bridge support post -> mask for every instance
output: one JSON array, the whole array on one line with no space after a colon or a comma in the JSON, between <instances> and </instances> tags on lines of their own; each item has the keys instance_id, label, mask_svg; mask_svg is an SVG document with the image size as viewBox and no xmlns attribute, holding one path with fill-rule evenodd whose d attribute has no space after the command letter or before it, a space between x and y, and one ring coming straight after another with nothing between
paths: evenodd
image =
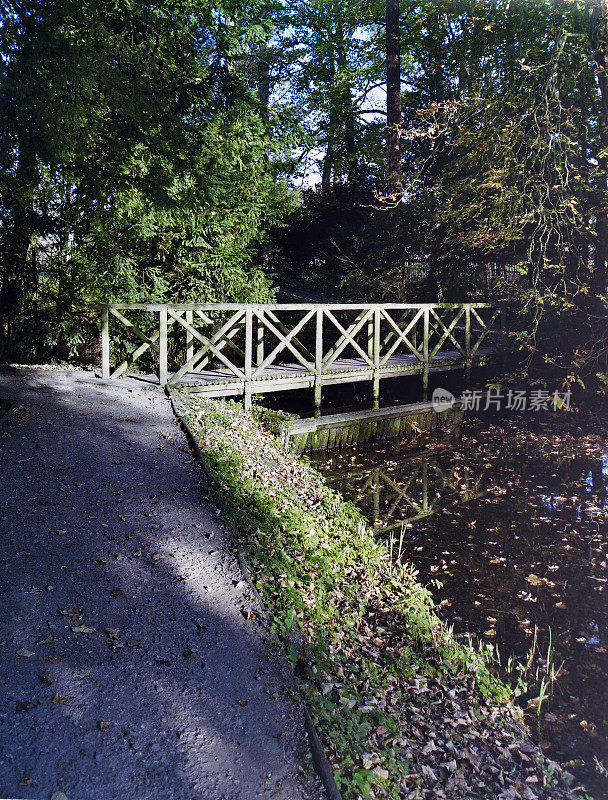
<instances>
[{"instance_id":1,"label":"bridge support post","mask_svg":"<svg viewBox=\"0 0 608 800\"><path fill-rule=\"evenodd\" d=\"M193 344L194 340L191 332L188 329L186 332L186 360L189 361L191 360L194 354L194 348ZM186 310L185 315L186 322L191 326L193 325L193 310Z\"/></svg>"},{"instance_id":2,"label":"bridge support post","mask_svg":"<svg viewBox=\"0 0 608 800\"><path fill-rule=\"evenodd\" d=\"M380 397L380 342L380 308L374 309L373 332L373 361L374 365L373 384L373 408L378 410Z\"/></svg>"},{"instance_id":3,"label":"bridge support post","mask_svg":"<svg viewBox=\"0 0 608 800\"><path fill-rule=\"evenodd\" d=\"M166 387L168 378L168 313L166 305L159 311L159 382L161 387Z\"/></svg>"},{"instance_id":4,"label":"bridge support post","mask_svg":"<svg viewBox=\"0 0 608 800\"><path fill-rule=\"evenodd\" d=\"M264 310L258 311L256 346L256 365L261 366L264 360L264 329L265 327L263 322L264 314Z\"/></svg>"},{"instance_id":5,"label":"bridge support post","mask_svg":"<svg viewBox=\"0 0 608 800\"><path fill-rule=\"evenodd\" d=\"M319 375L315 380L314 387L314 417L321 417L322 401L322 382Z\"/></svg>"},{"instance_id":6,"label":"bridge support post","mask_svg":"<svg viewBox=\"0 0 608 800\"><path fill-rule=\"evenodd\" d=\"M428 401L429 367L429 326L430 310L428 306L424 309L423 325L424 323L423 338L423 368L422 379L423 401Z\"/></svg>"},{"instance_id":7,"label":"bridge support post","mask_svg":"<svg viewBox=\"0 0 608 800\"><path fill-rule=\"evenodd\" d=\"M102 358L102 379L109 379L110 375L110 346L109 323L109 310L106 305L102 310L101 336Z\"/></svg>"},{"instance_id":8,"label":"bridge support post","mask_svg":"<svg viewBox=\"0 0 608 800\"><path fill-rule=\"evenodd\" d=\"M253 308L247 307L245 315L245 358L244 371L245 375L244 392L244 404L245 410L250 411L252 403L252 386L251 388L252 372L253 340Z\"/></svg>"},{"instance_id":9,"label":"bridge support post","mask_svg":"<svg viewBox=\"0 0 608 800\"><path fill-rule=\"evenodd\" d=\"M323 356L323 307L316 308L315 321L315 372L314 395L314 413L315 417L321 416L322 398L322 378Z\"/></svg>"}]
</instances>

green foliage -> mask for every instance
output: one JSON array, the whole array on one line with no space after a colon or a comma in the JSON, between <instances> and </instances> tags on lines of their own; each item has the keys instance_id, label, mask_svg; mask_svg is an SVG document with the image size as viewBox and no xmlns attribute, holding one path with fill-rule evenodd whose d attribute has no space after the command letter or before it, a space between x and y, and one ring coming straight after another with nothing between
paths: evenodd
<instances>
[{"instance_id":1,"label":"green foliage","mask_svg":"<svg viewBox=\"0 0 608 800\"><path fill-rule=\"evenodd\" d=\"M381 797L396 798L412 768L402 730L411 710L430 701L412 689L420 679L434 679L445 685L453 680L473 682L475 693L466 692L472 710L484 702L503 704L511 692L490 670L491 652L457 643L435 614L430 593L417 582L411 567L390 562L385 546L376 540L357 508L327 487L316 472L281 449L280 443L262 433L252 418L236 404L214 402L182 393L178 398L179 408L198 439L215 496L243 534L242 543L255 581L286 652L299 678L299 683L330 756L336 778L345 797L357 798L371 787L382 787ZM386 773L368 768L364 759L371 749L378 749L378 762ZM379 636L384 638L381 649L373 641ZM369 626L374 619L383 627Z\"/></svg>"},{"instance_id":2,"label":"green foliage","mask_svg":"<svg viewBox=\"0 0 608 800\"><path fill-rule=\"evenodd\" d=\"M184 2L151 6L140 3L29 0L4 7L0 17L0 53L4 54L0 76L0 285L4 346L15 349L24 330L31 330L30 308L53 328L56 346L74 343L82 318L69 330L74 313L86 300L265 300L273 296L263 268L251 265L252 254L270 224L277 223L292 203L276 166L292 132L277 119L270 120L240 63L269 37L271 4L254 0L235 9L230 3Z\"/></svg>"}]
</instances>

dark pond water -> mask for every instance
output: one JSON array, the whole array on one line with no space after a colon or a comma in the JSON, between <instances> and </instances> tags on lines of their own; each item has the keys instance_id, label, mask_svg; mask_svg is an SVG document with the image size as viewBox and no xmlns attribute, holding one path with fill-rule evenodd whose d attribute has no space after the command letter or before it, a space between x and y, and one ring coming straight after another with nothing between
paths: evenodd
<instances>
[{"instance_id":1,"label":"dark pond water","mask_svg":"<svg viewBox=\"0 0 608 800\"><path fill-rule=\"evenodd\" d=\"M565 763L599 800L608 797L608 779L603 771L608 762L608 448L604 453L596 438L588 442L584 436L562 437L510 425L506 430L488 421L468 422L460 439L413 453L397 442L314 456L313 461L332 485L356 503L391 544L394 556L415 563L421 581L431 587L444 619L453 624L457 634L470 634L497 646L503 666L525 664L534 651L529 677L538 670L539 682L547 672L546 660L550 645L554 651L550 660L557 675L551 695L536 708L537 689L522 696L522 705L528 704L528 720L548 755Z\"/></svg>"}]
</instances>

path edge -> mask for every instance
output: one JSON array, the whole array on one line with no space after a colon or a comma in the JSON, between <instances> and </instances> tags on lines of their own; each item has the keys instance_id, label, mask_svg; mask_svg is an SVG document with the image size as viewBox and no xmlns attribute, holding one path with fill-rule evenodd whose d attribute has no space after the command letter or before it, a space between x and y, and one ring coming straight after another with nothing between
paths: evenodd
<instances>
[{"instance_id":1,"label":"path edge","mask_svg":"<svg viewBox=\"0 0 608 800\"><path fill-rule=\"evenodd\" d=\"M290 667L289 672L290 680L300 699L313 766L325 790L328 800L343 800L336 782L332 769L305 701L303 697L294 672ZM165 393L170 402L173 413L185 435L197 462L200 464L206 476L212 481L212 476L207 467L200 447L190 427L179 411L172 392L169 386L165 386ZM266 619L270 618L257 589L252 579L246 562L244 548L237 546L237 560L241 571L257 601Z\"/></svg>"}]
</instances>

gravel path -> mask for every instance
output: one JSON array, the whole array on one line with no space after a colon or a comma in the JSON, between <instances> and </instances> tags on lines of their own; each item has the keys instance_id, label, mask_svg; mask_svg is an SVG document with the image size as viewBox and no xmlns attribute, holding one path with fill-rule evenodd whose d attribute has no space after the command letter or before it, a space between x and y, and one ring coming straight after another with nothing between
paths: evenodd
<instances>
[{"instance_id":1,"label":"gravel path","mask_svg":"<svg viewBox=\"0 0 608 800\"><path fill-rule=\"evenodd\" d=\"M15 399L15 404L0 420L0 563L3 571L0 598L0 797L46 799L62 790L70 800L307 800L321 795L313 779L301 777L301 764L309 774L309 756L298 707L287 698L283 667L249 613L254 605L231 551L218 511L203 497L202 472L192 460L161 390L134 380L102 383L88 373L5 369L0 375L0 399Z\"/></svg>"}]
</instances>

